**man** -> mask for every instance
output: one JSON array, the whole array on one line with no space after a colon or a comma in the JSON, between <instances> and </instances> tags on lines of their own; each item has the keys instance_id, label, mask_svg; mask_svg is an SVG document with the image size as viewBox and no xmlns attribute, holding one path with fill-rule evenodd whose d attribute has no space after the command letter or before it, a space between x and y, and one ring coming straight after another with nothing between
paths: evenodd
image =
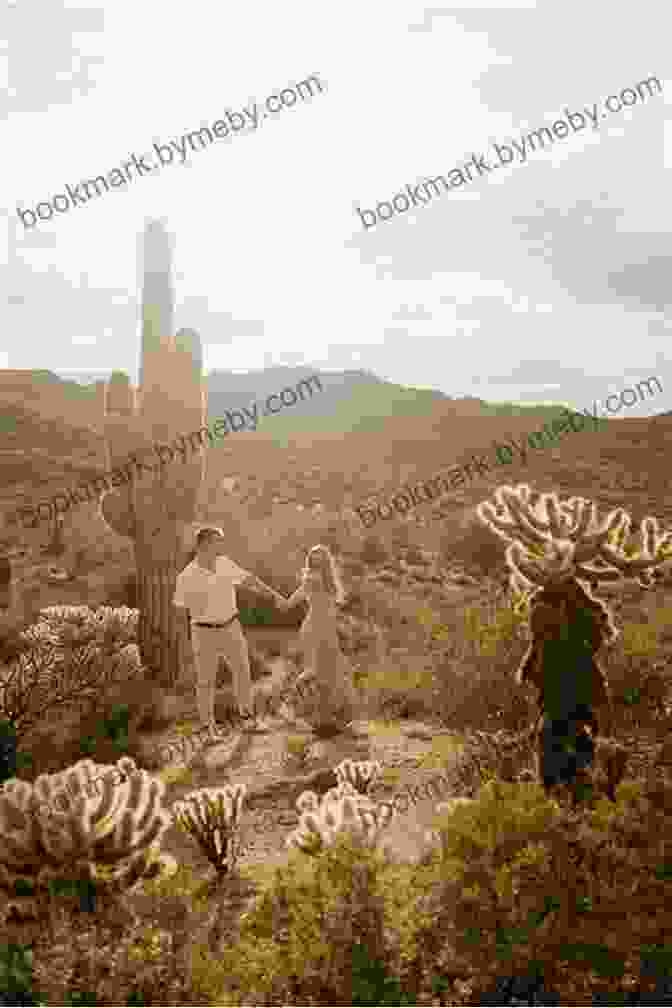
<instances>
[{"instance_id":1,"label":"man","mask_svg":"<svg viewBox=\"0 0 672 1008\"><path fill-rule=\"evenodd\" d=\"M192 639L196 687L196 700L200 719L205 728L215 730L214 705L218 660L221 655L232 670L233 688L239 715L250 729L256 727L252 710L252 694L249 655L236 608L235 587L239 585L256 589L263 595L281 602L287 601L254 575L242 569L223 554L224 535L221 529L206 526L200 530L196 539L196 557L178 576L173 603L181 612L181 638Z\"/></svg>"}]
</instances>

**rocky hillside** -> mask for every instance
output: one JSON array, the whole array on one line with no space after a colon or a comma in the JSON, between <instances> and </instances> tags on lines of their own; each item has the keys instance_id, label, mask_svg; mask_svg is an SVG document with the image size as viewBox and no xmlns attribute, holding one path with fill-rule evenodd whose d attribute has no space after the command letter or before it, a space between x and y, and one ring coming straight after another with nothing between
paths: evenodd
<instances>
[{"instance_id":1,"label":"rocky hillside","mask_svg":"<svg viewBox=\"0 0 672 1008\"><path fill-rule=\"evenodd\" d=\"M270 528L283 529L311 515L332 514L370 501L383 502L402 488L477 457L494 465L494 443L512 438L522 444L530 433L540 430L558 408L511 409L473 399L450 400L435 392L417 392L417 402L423 401L424 414L411 415L392 410L379 430L299 431L279 442L269 427L295 411L290 408L257 431L227 436L208 452L206 481L202 496L202 517L239 528L241 544ZM464 522L475 505L501 483L531 482L540 489L590 496L607 508L623 503L636 517L652 512L672 526L672 483L666 466L672 441L672 415L604 421L595 433L589 420L583 433L567 433L557 444L527 449L527 459L487 471L439 501L412 509L403 525L414 544L439 554L465 535ZM62 489L92 477L104 469L104 442L89 426L69 425L67 407L55 405L72 385L42 371L35 387L15 376L32 372L0 372L0 411L0 514L9 515L24 503L33 505ZM303 368L272 369L251 375L212 374L211 380L222 403L246 403L292 385L308 374ZM397 387L360 371L326 378L343 391L349 389L349 404L358 403L356 416L364 427L369 391L383 412L383 402L391 403ZM71 552L102 537L101 523L90 513L96 507L73 512L65 522ZM389 540L400 535L397 523L379 521L371 533ZM95 385L77 401L96 418ZM44 522L31 545L47 543L50 529ZM13 546L26 543L27 533L14 531L7 541ZM317 410L322 395L318 393L303 405ZM409 403L416 390L401 389ZM337 407L336 391L331 391L331 406ZM36 387L46 392L37 400L34 395Z\"/></svg>"}]
</instances>

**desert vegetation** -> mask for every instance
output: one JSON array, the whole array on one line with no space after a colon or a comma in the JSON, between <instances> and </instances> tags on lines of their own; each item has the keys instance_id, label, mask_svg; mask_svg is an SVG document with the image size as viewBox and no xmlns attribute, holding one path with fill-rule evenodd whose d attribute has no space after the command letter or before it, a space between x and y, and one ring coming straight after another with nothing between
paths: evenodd
<instances>
[{"instance_id":1,"label":"desert vegetation","mask_svg":"<svg viewBox=\"0 0 672 1008\"><path fill-rule=\"evenodd\" d=\"M248 857L240 838L262 800L228 766L218 779L199 777L198 768L166 769L152 764L142 740L158 728L182 731L179 709L167 710L167 691L147 682L136 641L139 613L133 609L53 607L3 637L3 733L2 848L4 911L3 981L17 1004L335 1004L631 1003L649 997L663 1004L670 975L669 923L672 696L667 668L670 610L664 578L626 585L602 600L619 632L603 659L612 694L611 736L597 738L590 794L559 788L549 795L539 782L534 738L524 736L538 714L534 684L516 681L515 672L530 650L530 600L524 591L503 591L504 568L490 582L443 570L443 588L462 589L461 604L423 597L421 577L410 592L408 577L433 570L421 547L392 547L373 556L363 535L359 552L340 553L353 573L341 626L344 650L359 658L360 729L369 751L320 769L309 723L299 737L287 732L283 774L297 783L278 840L279 864ZM422 845L403 857L386 839L415 815L394 810L392 796L438 767L465 801L437 803ZM369 757L402 724L422 722L428 744L411 771ZM653 545L644 571L660 560L663 535L647 523L638 531L630 524L627 544L608 534L629 561ZM266 712L280 733L289 683L301 673L286 652L286 684L268 694ZM123 782L107 777L104 794L86 798L84 780L116 765L126 770ZM36 810L46 795L61 805L48 822ZM613 747L627 755L614 780ZM386 577L397 566L397 581L388 597ZM262 665L255 684L271 678Z\"/></svg>"}]
</instances>

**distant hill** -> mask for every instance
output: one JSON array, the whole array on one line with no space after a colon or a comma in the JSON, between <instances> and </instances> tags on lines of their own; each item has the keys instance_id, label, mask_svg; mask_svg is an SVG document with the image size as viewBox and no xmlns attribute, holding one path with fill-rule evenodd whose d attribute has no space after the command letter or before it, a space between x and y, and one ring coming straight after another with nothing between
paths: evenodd
<instances>
[{"instance_id":1,"label":"distant hill","mask_svg":"<svg viewBox=\"0 0 672 1008\"><path fill-rule=\"evenodd\" d=\"M66 380L47 370L13 370L5 369L0 371L0 409L11 403L20 404L40 415L74 427L88 427L95 423L102 407L98 405L101 392L95 384L81 385L74 381Z\"/></svg>"},{"instance_id":2,"label":"distant hill","mask_svg":"<svg viewBox=\"0 0 672 1008\"><path fill-rule=\"evenodd\" d=\"M370 495L383 496L410 480L425 478L474 454L493 454L493 442L537 430L565 408L560 406L520 406L514 403L489 403L474 397L451 398L435 390L409 388L386 381L367 371L323 372L301 367L280 367L241 374L216 370L207 376L209 404L208 424L232 410L258 403L317 375L323 387L296 404L260 422L257 432L224 439L208 453L205 499L218 499L220 481L238 475L259 489L253 492L272 507L272 498L297 499L306 506L320 500L337 507L348 498L355 504ZM0 371L0 511L6 514L104 471L105 447L100 431L103 384L83 385L45 371ZM576 474L604 469L604 487L657 484L667 480L665 460L672 437L672 424L664 413L660 418L624 418L602 427L599 434L572 435L561 448L532 453L526 466L505 468L493 478L504 480L542 478L544 483L574 486Z\"/></svg>"},{"instance_id":3,"label":"distant hill","mask_svg":"<svg viewBox=\"0 0 672 1008\"><path fill-rule=\"evenodd\" d=\"M266 399L285 390L299 390L296 404L260 421L259 429L281 441L294 434L364 432L382 430L391 418L420 418L432 415L437 408L465 418L473 416L555 416L563 407L538 407L491 403L472 397L453 399L436 390L411 388L386 381L365 370L328 372L302 367L272 367L245 373L215 370L207 374L208 424L212 423L229 409L241 409L256 402L261 416ZM97 429L102 415L102 372L91 373L92 383L84 384L87 374L79 373L76 380L46 370L0 371L0 403L20 403L37 413L75 427ZM300 386L315 375L320 380L321 392L316 382Z\"/></svg>"},{"instance_id":4,"label":"distant hill","mask_svg":"<svg viewBox=\"0 0 672 1008\"><path fill-rule=\"evenodd\" d=\"M357 433L360 449L383 434L385 453L394 445L397 456L417 458L417 445L438 443L449 456L457 451L468 421L489 426L496 417L545 417L556 414L561 407L520 407L515 404L492 404L470 396L455 400L435 390L411 388L388 382L365 370L326 372L304 367L273 367L242 374L217 369L207 375L209 426L229 409L242 409L256 401L260 417L267 397L287 389L299 389L303 397L296 404L260 421L256 435L249 434L244 451L253 451L251 440L285 448L297 438L308 447L314 438L338 438ZM0 505L4 511L12 500L15 506L35 496L44 497L48 490L93 476L103 468L105 455L100 423L102 415L104 388L99 371L93 384L82 384L83 373L76 380L43 370L0 370ZM243 445L228 440L219 446L217 466L212 459L212 471L224 466L232 449L238 463ZM322 389L307 381L317 375Z\"/></svg>"}]
</instances>

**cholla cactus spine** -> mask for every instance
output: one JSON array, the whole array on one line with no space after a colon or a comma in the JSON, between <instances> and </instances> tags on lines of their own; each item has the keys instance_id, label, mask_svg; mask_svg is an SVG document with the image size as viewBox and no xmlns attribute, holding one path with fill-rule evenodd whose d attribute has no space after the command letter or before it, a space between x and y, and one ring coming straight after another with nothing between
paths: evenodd
<instances>
[{"instance_id":1,"label":"cholla cactus spine","mask_svg":"<svg viewBox=\"0 0 672 1008\"><path fill-rule=\"evenodd\" d=\"M202 789L191 793L183 800L173 805L173 815L177 824L195 839L218 874L223 874L234 869L239 853L239 831L246 789L244 784L235 786L227 785L220 789Z\"/></svg>"},{"instance_id":2,"label":"cholla cactus spine","mask_svg":"<svg viewBox=\"0 0 672 1008\"><path fill-rule=\"evenodd\" d=\"M340 784L351 783L354 789L362 794L369 794L381 772L381 764L377 761L355 761L351 759L345 759L334 769Z\"/></svg>"}]
</instances>

